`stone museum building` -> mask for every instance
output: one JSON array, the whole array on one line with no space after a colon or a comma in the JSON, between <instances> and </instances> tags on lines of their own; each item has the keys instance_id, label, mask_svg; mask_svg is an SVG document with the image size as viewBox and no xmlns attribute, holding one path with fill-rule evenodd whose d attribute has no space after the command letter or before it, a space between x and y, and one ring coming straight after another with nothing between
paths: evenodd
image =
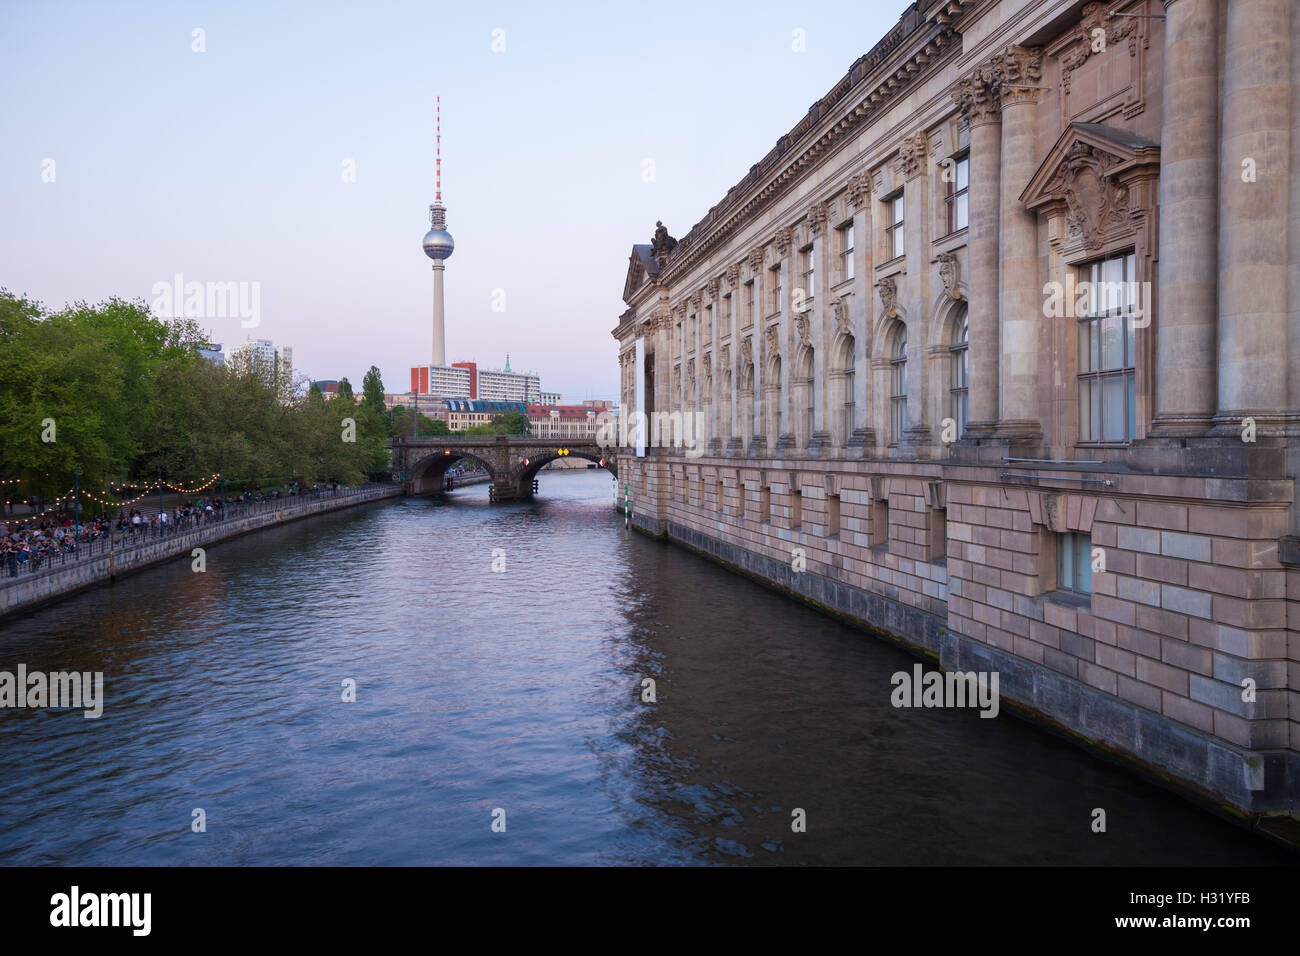
<instances>
[{"instance_id":1,"label":"stone museum building","mask_svg":"<svg viewBox=\"0 0 1300 956\"><path fill-rule=\"evenodd\" d=\"M1215 803L1254 813L1300 813L1300 514L1294 478L1300 467L1300 6L1290 0L917 0L894 25L860 26L866 40L885 34L789 131L680 239L662 224L631 253L618 325L623 410L666 422L676 413L700 425L695 449L661 438L619 447L618 483L633 523L920 652L950 671L998 672L1004 704Z\"/></svg>"}]
</instances>

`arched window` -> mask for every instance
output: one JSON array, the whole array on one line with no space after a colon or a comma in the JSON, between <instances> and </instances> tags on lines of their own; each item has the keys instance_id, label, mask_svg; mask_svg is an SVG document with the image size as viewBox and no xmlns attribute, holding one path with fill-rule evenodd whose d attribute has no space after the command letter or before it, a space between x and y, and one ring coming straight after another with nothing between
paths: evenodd
<instances>
[{"instance_id":1,"label":"arched window","mask_svg":"<svg viewBox=\"0 0 1300 956\"><path fill-rule=\"evenodd\" d=\"M767 450L773 449L780 435L781 422L780 403L782 398L781 389L781 378L782 364L779 356L773 356L767 365L766 380L764 384L763 405L764 428L763 436Z\"/></svg>"},{"instance_id":2,"label":"arched window","mask_svg":"<svg viewBox=\"0 0 1300 956\"><path fill-rule=\"evenodd\" d=\"M907 409L906 326L899 324L895 333L890 355L891 402L890 444L899 444L907 422Z\"/></svg>"},{"instance_id":3,"label":"arched window","mask_svg":"<svg viewBox=\"0 0 1300 956\"><path fill-rule=\"evenodd\" d=\"M733 436L731 417L732 405L732 373L729 367L723 367L720 372L721 378L719 392L719 413L718 417L719 431L719 438L724 441L729 441Z\"/></svg>"},{"instance_id":4,"label":"arched window","mask_svg":"<svg viewBox=\"0 0 1300 956\"><path fill-rule=\"evenodd\" d=\"M950 401L949 414L955 423L957 439L963 436L969 418L969 331L967 314L963 308L962 314L954 319L949 346L950 362Z\"/></svg>"},{"instance_id":5,"label":"arched window","mask_svg":"<svg viewBox=\"0 0 1300 956\"><path fill-rule=\"evenodd\" d=\"M755 391L755 377L753 364L748 364L741 372L740 388L738 394L740 436L745 451L754 435Z\"/></svg>"},{"instance_id":6,"label":"arched window","mask_svg":"<svg viewBox=\"0 0 1300 956\"><path fill-rule=\"evenodd\" d=\"M814 377L815 357L814 350L810 347L806 347L801 355L795 380L795 406L797 437L797 448L806 449L815 430L815 415L814 398L815 394Z\"/></svg>"},{"instance_id":7,"label":"arched window","mask_svg":"<svg viewBox=\"0 0 1300 956\"><path fill-rule=\"evenodd\" d=\"M842 427L843 431L841 445L847 445L852 438L855 426L855 339L846 335L841 345L841 359L840 366L842 370L841 385Z\"/></svg>"}]
</instances>

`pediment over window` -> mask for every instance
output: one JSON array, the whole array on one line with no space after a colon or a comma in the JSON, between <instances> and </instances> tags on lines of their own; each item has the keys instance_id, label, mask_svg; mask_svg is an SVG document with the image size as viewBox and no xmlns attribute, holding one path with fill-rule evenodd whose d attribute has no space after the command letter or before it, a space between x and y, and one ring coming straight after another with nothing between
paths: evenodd
<instances>
[{"instance_id":1,"label":"pediment over window","mask_svg":"<svg viewBox=\"0 0 1300 956\"><path fill-rule=\"evenodd\" d=\"M1123 227L1133 211L1129 188L1134 180L1159 175L1159 144L1114 127L1092 123L1071 123L1052 147L1019 198L1028 208L1048 212L1054 207L1063 210L1069 233L1080 238L1087 249L1101 249L1112 230Z\"/></svg>"}]
</instances>

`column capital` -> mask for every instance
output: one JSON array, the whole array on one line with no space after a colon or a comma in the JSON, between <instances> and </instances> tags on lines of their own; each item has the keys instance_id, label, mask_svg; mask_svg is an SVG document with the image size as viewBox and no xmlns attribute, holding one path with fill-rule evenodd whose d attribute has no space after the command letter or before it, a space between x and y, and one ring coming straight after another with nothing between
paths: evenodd
<instances>
[{"instance_id":1,"label":"column capital","mask_svg":"<svg viewBox=\"0 0 1300 956\"><path fill-rule=\"evenodd\" d=\"M924 131L919 131L912 136L905 138L901 144L895 166L898 173L909 179L916 178L924 169L926 159L928 155L929 143L928 137Z\"/></svg>"},{"instance_id":2,"label":"column capital","mask_svg":"<svg viewBox=\"0 0 1300 956\"><path fill-rule=\"evenodd\" d=\"M814 236L820 235L827 221L827 211L825 203L819 201L814 203L810 206L806 216L810 232Z\"/></svg>"},{"instance_id":3,"label":"column capital","mask_svg":"<svg viewBox=\"0 0 1300 956\"><path fill-rule=\"evenodd\" d=\"M959 80L951 90L951 97L970 127L1000 122L1000 92L991 66L987 65L978 68L969 75Z\"/></svg>"},{"instance_id":4,"label":"column capital","mask_svg":"<svg viewBox=\"0 0 1300 956\"><path fill-rule=\"evenodd\" d=\"M779 258L785 258L789 252L793 241L793 230L787 226L777 230L773 237L772 242Z\"/></svg>"},{"instance_id":5,"label":"column capital","mask_svg":"<svg viewBox=\"0 0 1300 956\"><path fill-rule=\"evenodd\" d=\"M863 208L871 192L871 177L869 173L864 171L850 178L847 187L849 201L855 209Z\"/></svg>"},{"instance_id":6,"label":"column capital","mask_svg":"<svg viewBox=\"0 0 1300 956\"><path fill-rule=\"evenodd\" d=\"M992 59L992 67L999 90L999 97L1004 108L1016 105L1036 103L1038 98L1043 51L1041 47L1026 47L1012 44Z\"/></svg>"}]
</instances>

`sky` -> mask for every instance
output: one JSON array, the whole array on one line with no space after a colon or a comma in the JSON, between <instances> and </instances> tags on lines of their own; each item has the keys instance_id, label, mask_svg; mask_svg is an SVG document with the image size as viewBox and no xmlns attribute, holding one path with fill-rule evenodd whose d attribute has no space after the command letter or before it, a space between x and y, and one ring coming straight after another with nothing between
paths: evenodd
<instances>
[{"instance_id":1,"label":"sky","mask_svg":"<svg viewBox=\"0 0 1300 956\"><path fill-rule=\"evenodd\" d=\"M240 283L258 311L197 317L227 349L251 336L293 347L295 368L313 379L361 378L374 363L390 392L409 389L409 366L430 362L432 271L420 247L434 195L435 96L442 102L443 197L456 247L446 270L446 359L531 371L567 401L618 397L617 344L613 338L631 245L649 240L658 219L679 239L898 21L904 0L709 3L445 4L426 2L77 2L0 0L0 285L55 310L78 300L139 299L159 309L161 283Z\"/></svg>"}]
</instances>

